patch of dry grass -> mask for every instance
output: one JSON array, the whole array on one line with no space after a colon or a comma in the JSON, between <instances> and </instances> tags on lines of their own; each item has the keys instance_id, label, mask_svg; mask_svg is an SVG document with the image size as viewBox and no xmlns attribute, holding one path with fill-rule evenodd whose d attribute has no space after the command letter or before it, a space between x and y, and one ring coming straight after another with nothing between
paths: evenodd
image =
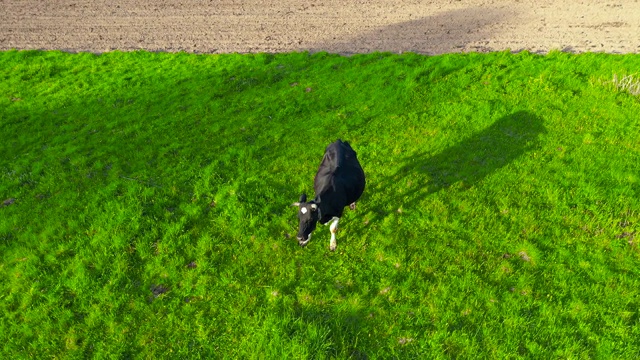
<instances>
[{"instance_id":1,"label":"patch of dry grass","mask_svg":"<svg viewBox=\"0 0 640 360\"><path fill-rule=\"evenodd\" d=\"M614 74L613 78L612 83L618 91L624 91L629 93L632 95L636 96L640 95L640 78L635 75L625 75L621 76Z\"/></svg>"}]
</instances>

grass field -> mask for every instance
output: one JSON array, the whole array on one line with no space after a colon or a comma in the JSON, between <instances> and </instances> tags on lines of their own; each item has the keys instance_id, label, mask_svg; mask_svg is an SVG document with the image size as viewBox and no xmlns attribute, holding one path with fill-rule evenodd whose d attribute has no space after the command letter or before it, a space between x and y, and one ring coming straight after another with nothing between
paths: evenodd
<instances>
[{"instance_id":1,"label":"grass field","mask_svg":"<svg viewBox=\"0 0 640 360\"><path fill-rule=\"evenodd\" d=\"M327 54L192 55L138 52L94 54L8 51L0 53L0 358L385 358L610 358L631 359L640 357L640 98L616 87L615 79L637 78L640 55L492 53L433 56L374 54L345 57ZM297 213L291 205L302 191L312 195L312 180L326 145L338 138L351 142L367 174L367 187L356 211L347 211L340 224L337 252L329 252L329 228L321 226L306 249L296 245Z\"/></svg>"}]
</instances>

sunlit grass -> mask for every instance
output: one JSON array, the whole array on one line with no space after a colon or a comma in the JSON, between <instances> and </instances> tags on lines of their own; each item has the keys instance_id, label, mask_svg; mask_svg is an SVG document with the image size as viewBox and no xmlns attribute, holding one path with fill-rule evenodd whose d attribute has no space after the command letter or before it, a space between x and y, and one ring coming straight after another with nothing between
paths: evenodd
<instances>
[{"instance_id":1,"label":"sunlit grass","mask_svg":"<svg viewBox=\"0 0 640 360\"><path fill-rule=\"evenodd\" d=\"M640 351L640 255L638 250L640 214L640 103L636 97L601 84L613 74L632 73L640 64L639 55L498 53L433 56L376 54L347 57L325 54L204 55L114 52L101 55L11 51L0 53L0 308L0 338L3 357L108 357L351 358L634 358ZM297 246L295 210L289 205L303 192L312 193L312 180L326 145L339 137L352 143L367 175L367 187L356 211L346 211L338 236L338 251L329 252L329 230L321 227L307 248Z\"/></svg>"}]
</instances>

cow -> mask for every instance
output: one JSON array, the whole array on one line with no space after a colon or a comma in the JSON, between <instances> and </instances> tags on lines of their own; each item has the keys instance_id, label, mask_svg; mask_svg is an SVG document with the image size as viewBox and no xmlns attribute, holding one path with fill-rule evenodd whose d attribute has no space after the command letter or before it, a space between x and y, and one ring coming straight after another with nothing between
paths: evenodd
<instances>
[{"instance_id":1,"label":"cow","mask_svg":"<svg viewBox=\"0 0 640 360\"><path fill-rule=\"evenodd\" d=\"M336 234L340 217L342 217L344 208L348 205L354 211L356 202L361 196L365 187L365 174L357 158L356 152L352 148L349 143L338 140L328 145L314 180L315 199L308 203L306 194L302 194L298 202L292 204L298 207L299 229L297 236L299 245L303 247L307 245L311 238L311 234L315 229L318 221L324 225L331 222L330 229L331 235L330 250L334 252L337 246L336 239Z\"/></svg>"}]
</instances>

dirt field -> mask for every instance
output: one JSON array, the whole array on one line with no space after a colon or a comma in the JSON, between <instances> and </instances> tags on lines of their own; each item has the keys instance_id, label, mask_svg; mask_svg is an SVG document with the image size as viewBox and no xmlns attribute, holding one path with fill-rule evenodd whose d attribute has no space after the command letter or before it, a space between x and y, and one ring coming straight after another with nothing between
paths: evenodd
<instances>
[{"instance_id":1,"label":"dirt field","mask_svg":"<svg viewBox=\"0 0 640 360\"><path fill-rule=\"evenodd\" d=\"M0 0L0 49L58 49L75 52L79 51L102 52L113 50L185 51L198 53L320 51L348 54L378 51L404 52L409 51L427 54L511 49L513 51L526 50L543 53L553 49L576 52L640 53L640 0L340 0L168 0L146 1L122 0L107 1L97 0Z\"/></svg>"}]
</instances>

